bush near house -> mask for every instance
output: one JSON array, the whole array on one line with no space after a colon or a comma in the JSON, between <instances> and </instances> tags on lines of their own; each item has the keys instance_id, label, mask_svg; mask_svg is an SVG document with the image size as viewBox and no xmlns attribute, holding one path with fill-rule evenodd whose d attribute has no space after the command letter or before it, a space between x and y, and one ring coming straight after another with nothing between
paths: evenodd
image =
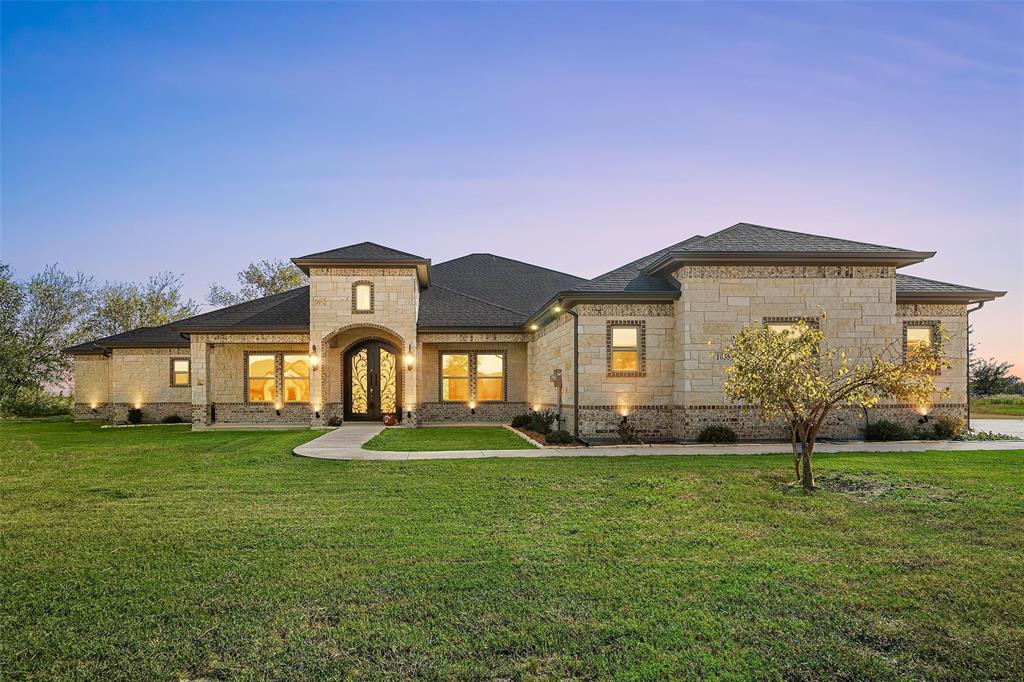
<instances>
[{"instance_id":1,"label":"bush near house","mask_svg":"<svg viewBox=\"0 0 1024 682\"><path fill-rule=\"evenodd\" d=\"M571 433L565 430L560 429L558 430L554 430L545 436L545 441L547 445L567 444L575 443L575 440Z\"/></svg>"},{"instance_id":2,"label":"bush near house","mask_svg":"<svg viewBox=\"0 0 1024 682\"><path fill-rule=\"evenodd\" d=\"M2 404L3 416L30 418L69 415L72 409L72 397L40 391L40 392L24 390L8 401Z\"/></svg>"},{"instance_id":3,"label":"bush near house","mask_svg":"<svg viewBox=\"0 0 1024 682\"><path fill-rule=\"evenodd\" d=\"M942 440L949 440L961 438L966 433L967 429L966 421L962 418L949 415L941 415L934 419L932 428L935 438Z\"/></svg>"},{"instance_id":4,"label":"bush near house","mask_svg":"<svg viewBox=\"0 0 1024 682\"><path fill-rule=\"evenodd\" d=\"M177 424L184 423L184 419L178 415L173 414L167 416L163 418L162 423L167 424Z\"/></svg>"},{"instance_id":5,"label":"bush near house","mask_svg":"<svg viewBox=\"0 0 1024 682\"><path fill-rule=\"evenodd\" d=\"M891 441L910 440L915 436L909 429L898 423L889 420L881 419L868 424L864 431L865 440L872 441Z\"/></svg>"},{"instance_id":6,"label":"bush near house","mask_svg":"<svg viewBox=\"0 0 1024 682\"><path fill-rule=\"evenodd\" d=\"M737 442L737 435L733 429L724 425L712 425L704 428L698 436L698 442L712 444L729 444Z\"/></svg>"},{"instance_id":7,"label":"bush near house","mask_svg":"<svg viewBox=\"0 0 1024 682\"><path fill-rule=\"evenodd\" d=\"M127 416L127 420L129 424L136 425L142 423L143 414L141 409L137 408L132 408L128 410Z\"/></svg>"}]
</instances>

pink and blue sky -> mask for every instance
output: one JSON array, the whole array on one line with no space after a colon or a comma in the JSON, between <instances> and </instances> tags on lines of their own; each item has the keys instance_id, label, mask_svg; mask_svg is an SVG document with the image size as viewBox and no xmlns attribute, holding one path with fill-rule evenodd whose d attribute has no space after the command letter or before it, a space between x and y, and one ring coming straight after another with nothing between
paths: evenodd
<instances>
[{"instance_id":1,"label":"pink and blue sky","mask_svg":"<svg viewBox=\"0 0 1024 682\"><path fill-rule=\"evenodd\" d=\"M981 353L1024 364L1024 6L1018 3L482 4L19 4L2 4L2 257L24 277L52 262L105 279L139 279L164 268L184 273L187 294L202 300L210 282L232 283L234 273L255 259L293 256L369 239L441 261L470 252L487 251L590 277L693 234L706 234L740 221L940 252L904 273L1011 292L972 316Z\"/></svg>"}]
</instances>

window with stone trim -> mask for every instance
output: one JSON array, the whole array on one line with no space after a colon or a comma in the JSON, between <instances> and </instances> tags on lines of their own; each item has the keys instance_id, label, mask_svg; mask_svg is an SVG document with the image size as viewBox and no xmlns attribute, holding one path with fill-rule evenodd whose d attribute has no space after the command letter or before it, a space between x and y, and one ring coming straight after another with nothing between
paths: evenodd
<instances>
[{"instance_id":1,"label":"window with stone trim","mask_svg":"<svg viewBox=\"0 0 1024 682\"><path fill-rule=\"evenodd\" d=\"M309 402L310 378L310 369L309 356L305 354L299 355L284 354L282 360L283 394L285 402L299 402L304 403Z\"/></svg>"},{"instance_id":2,"label":"window with stone trim","mask_svg":"<svg viewBox=\"0 0 1024 682\"><path fill-rule=\"evenodd\" d=\"M275 354L254 354L248 354L246 360L247 398L249 402L276 403L276 359Z\"/></svg>"},{"instance_id":3,"label":"window with stone trim","mask_svg":"<svg viewBox=\"0 0 1024 682\"><path fill-rule=\"evenodd\" d=\"M507 400L507 351L501 350L465 351L456 350L439 352L439 400L450 402L502 402Z\"/></svg>"},{"instance_id":4,"label":"window with stone trim","mask_svg":"<svg viewBox=\"0 0 1024 682\"><path fill-rule=\"evenodd\" d=\"M359 281L352 284L352 313L372 313L374 310L374 292L373 283L368 281Z\"/></svg>"},{"instance_id":5,"label":"window with stone trim","mask_svg":"<svg viewBox=\"0 0 1024 682\"><path fill-rule=\"evenodd\" d=\"M190 386L190 358L170 358L170 387L185 387Z\"/></svg>"},{"instance_id":6,"label":"window with stone trim","mask_svg":"<svg viewBox=\"0 0 1024 682\"><path fill-rule=\"evenodd\" d=\"M911 352L919 348L928 348L934 343L938 332L939 321L935 320L930 320L926 321L904 321L903 326L903 349L904 359ZM934 371L935 376L941 373L939 371Z\"/></svg>"},{"instance_id":7,"label":"window with stone trim","mask_svg":"<svg viewBox=\"0 0 1024 682\"><path fill-rule=\"evenodd\" d=\"M646 367L645 346L645 321L608 321L606 331L607 370L608 376L644 376Z\"/></svg>"}]
</instances>

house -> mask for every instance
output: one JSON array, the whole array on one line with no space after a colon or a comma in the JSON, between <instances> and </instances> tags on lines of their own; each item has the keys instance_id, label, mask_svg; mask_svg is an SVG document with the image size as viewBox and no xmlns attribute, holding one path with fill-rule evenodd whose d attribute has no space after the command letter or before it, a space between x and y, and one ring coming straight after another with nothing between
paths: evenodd
<instances>
[{"instance_id":1,"label":"house","mask_svg":"<svg viewBox=\"0 0 1024 682\"><path fill-rule=\"evenodd\" d=\"M591 439L612 436L624 416L650 439L692 439L708 424L727 424L743 438L786 436L782 424L762 424L754 411L728 402L722 392L725 361L714 351L750 320L783 327L803 318L819 325L832 341L854 349L901 338L906 343L928 343L940 324L948 331L952 365L936 379L952 396L929 406L883 404L871 409L872 415L916 424L920 411L965 415L968 308L1005 294L901 274L898 270L935 254L740 223L707 236L693 236L590 280L486 253L472 254L437 264L424 257L366 242L292 259L310 278L307 286L156 327L133 330L74 347L75 418L124 422L130 407L140 407L145 422L178 415L198 429L225 424L296 424L319 426L343 420L379 420L388 413L410 425L441 422L505 422L528 409L560 409L565 427ZM856 436L866 417L861 410L837 411L824 436Z\"/></svg>"}]
</instances>

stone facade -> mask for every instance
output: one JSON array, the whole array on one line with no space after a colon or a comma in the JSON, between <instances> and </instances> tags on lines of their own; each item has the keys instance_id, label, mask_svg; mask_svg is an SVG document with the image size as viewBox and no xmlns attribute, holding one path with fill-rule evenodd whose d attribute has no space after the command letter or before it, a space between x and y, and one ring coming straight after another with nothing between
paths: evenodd
<instances>
[{"instance_id":1,"label":"stone facade","mask_svg":"<svg viewBox=\"0 0 1024 682\"><path fill-rule=\"evenodd\" d=\"M141 404L145 421L159 421L171 413L191 419L196 429L215 423L294 424L320 425L343 415L344 353L355 344L371 339L389 343L400 356L400 398L404 420L415 425L450 422L504 422L529 409L557 409L559 394L550 377L560 369L563 428L574 429L573 314L563 311L530 332L417 332L420 286L415 267L313 267L310 271L310 333L191 334L191 348L112 349L105 355L80 355L75 358L75 419L125 420L128 408ZM883 404L867 412L867 419L888 418L915 427L923 412L965 416L967 306L961 305L897 303L893 266L685 265L672 274L681 290L675 301L640 303L582 302L571 308L579 324L580 435L596 439L614 439L623 417L633 424L645 441L692 440L708 425L729 425L741 439L788 438L782 423L764 424L755 411L728 402L722 391L726 362L719 351L745 323L774 319L808 318L818 323L832 345L856 353L900 341L906 324L938 323L948 332L951 366L935 378L940 389L949 388L950 395L927 407ZM247 352L315 354L320 364L311 373L309 403L249 403L246 382ZM505 358L504 400L495 402L475 401L474 378L470 377L470 401L446 403L440 396L439 357L444 352L501 353ZM612 372L610 353L611 326L633 325L639 333L639 366L636 372ZM824 437L859 437L866 418L863 409L836 410L823 433ZM191 359L190 386L171 386L168 363L175 357ZM356 310L352 298L355 284L372 284L372 311Z\"/></svg>"}]
</instances>

